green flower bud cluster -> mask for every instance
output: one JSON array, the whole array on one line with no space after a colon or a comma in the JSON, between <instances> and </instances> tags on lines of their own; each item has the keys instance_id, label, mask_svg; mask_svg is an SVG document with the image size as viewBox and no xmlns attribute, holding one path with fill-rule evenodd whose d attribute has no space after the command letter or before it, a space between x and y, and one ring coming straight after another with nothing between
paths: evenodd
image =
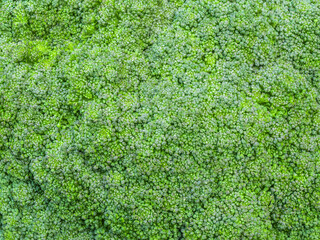
<instances>
[{"instance_id":1,"label":"green flower bud cluster","mask_svg":"<svg viewBox=\"0 0 320 240\"><path fill-rule=\"evenodd\" d=\"M291 239L320 239L320 27L320 2L315 0L251 0L149 0L0 0L0 239L10 240L23 239L125 240L138 239L170 240L225 239Z\"/></svg>"}]
</instances>

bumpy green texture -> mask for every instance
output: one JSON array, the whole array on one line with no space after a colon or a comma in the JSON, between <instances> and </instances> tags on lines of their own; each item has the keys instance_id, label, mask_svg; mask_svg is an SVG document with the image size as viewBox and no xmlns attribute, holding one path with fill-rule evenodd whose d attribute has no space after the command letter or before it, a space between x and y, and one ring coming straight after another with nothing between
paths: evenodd
<instances>
[{"instance_id":1,"label":"bumpy green texture","mask_svg":"<svg viewBox=\"0 0 320 240\"><path fill-rule=\"evenodd\" d=\"M0 239L123 240L235 239L320 240L320 0L147 0L0 0Z\"/></svg>"}]
</instances>

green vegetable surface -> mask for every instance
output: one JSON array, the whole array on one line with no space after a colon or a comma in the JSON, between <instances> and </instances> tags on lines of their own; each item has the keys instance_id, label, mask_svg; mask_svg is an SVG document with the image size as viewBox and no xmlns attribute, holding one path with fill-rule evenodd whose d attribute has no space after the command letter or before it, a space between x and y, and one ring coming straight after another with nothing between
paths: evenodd
<instances>
[{"instance_id":1,"label":"green vegetable surface","mask_svg":"<svg viewBox=\"0 0 320 240\"><path fill-rule=\"evenodd\" d=\"M0 0L0 239L9 240L53 239L66 240L172 240L232 239L320 240L320 0L67 0Z\"/></svg>"}]
</instances>

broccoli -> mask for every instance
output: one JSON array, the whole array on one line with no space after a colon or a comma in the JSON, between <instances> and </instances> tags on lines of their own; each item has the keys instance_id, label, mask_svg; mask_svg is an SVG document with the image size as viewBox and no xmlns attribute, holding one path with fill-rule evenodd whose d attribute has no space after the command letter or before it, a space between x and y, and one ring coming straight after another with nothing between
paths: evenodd
<instances>
[{"instance_id":1,"label":"broccoli","mask_svg":"<svg viewBox=\"0 0 320 240\"><path fill-rule=\"evenodd\" d=\"M123 240L128 239L180 240L217 239L280 239L320 239L320 24L320 2L315 0L253 0L249 1L213 0L0 0L0 239L8 240L25 239Z\"/></svg>"}]
</instances>

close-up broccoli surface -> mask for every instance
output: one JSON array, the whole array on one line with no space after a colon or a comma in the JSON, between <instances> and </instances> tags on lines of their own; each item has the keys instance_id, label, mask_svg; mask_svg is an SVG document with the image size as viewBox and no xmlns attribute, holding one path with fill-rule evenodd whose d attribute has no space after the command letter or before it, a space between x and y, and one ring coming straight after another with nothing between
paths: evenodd
<instances>
[{"instance_id":1,"label":"close-up broccoli surface","mask_svg":"<svg viewBox=\"0 0 320 240\"><path fill-rule=\"evenodd\" d=\"M252 239L263 240L320 240L320 0L0 0L0 240L56 239L61 240L203 240L207 239L230 240Z\"/></svg>"}]
</instances>

